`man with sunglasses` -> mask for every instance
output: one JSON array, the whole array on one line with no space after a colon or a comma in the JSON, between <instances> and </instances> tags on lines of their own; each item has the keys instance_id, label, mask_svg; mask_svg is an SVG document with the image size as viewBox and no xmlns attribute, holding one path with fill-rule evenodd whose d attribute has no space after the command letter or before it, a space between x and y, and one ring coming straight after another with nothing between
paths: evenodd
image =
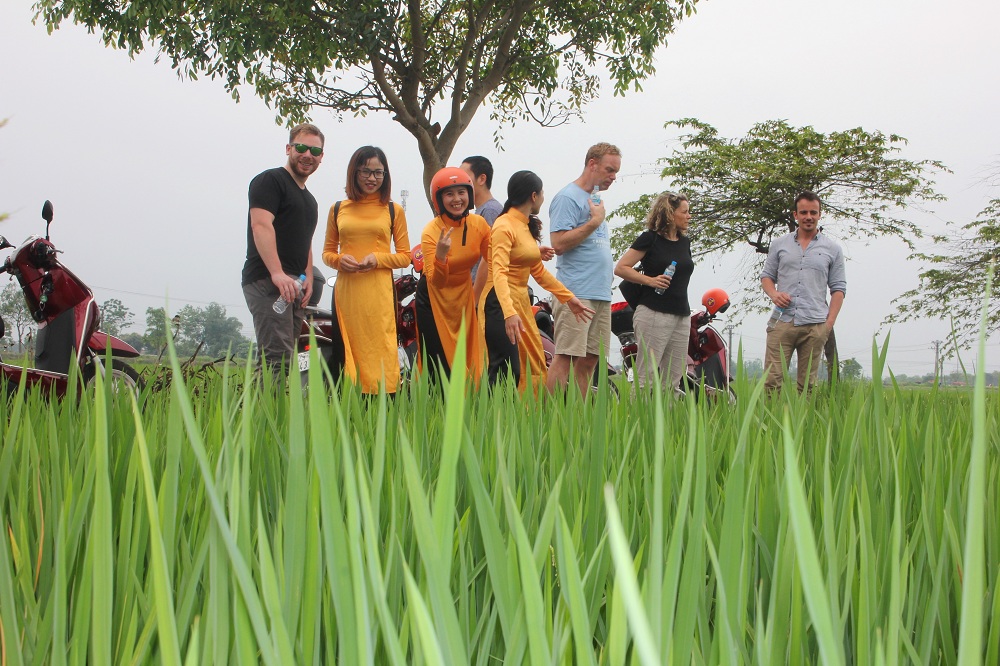
<instances>
[{"instance_id":1,"label":"man with sunglasses","mask_svg":"<svg viewBox=\"0 0 1000 666\"><path fill-rule=\"evenodd\" d=\"M295 344L304 316L304 304L308 303L312 292L312 241L318 218L318 203L306 187L306 180L319 166L323 158L324 135L314 124L300 124L291 129L286 147L287 161L285 165L262 172L251 181L249 188L249 207L247 231L247 253L242 275L242 284L246 302L253 318L259 361L271 365L289 362L294 352ZM272 308L279 296L293 305L280 314ZM300 292L297 278L304 273L307 279Z\"/></svg>"}]
</instances>

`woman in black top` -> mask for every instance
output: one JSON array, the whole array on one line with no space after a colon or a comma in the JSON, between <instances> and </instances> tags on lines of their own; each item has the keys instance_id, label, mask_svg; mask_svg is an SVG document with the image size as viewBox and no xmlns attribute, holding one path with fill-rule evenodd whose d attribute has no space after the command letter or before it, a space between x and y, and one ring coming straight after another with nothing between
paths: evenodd
<instances>
[{"instance_id":1,"label":"woman in black top","mask_svg":"<svg viewBox=\"0 0 1000 666\"><path fill-rule=\"evenodd\" d=\"M640 234L616 265L615 274L623 279L643 286L633 321L639 347L636 372L638 386L652 387L656 370L666 393L681 392L679 387L686 370L688 345L690 334L690 308L687 291L694 264L686 234L690 221L689 202L683 194L664 193L655 200L647 217L647 230ZM676 271L672 278L662 274L676 260ZM657 294L655 289L663 289L663 294ZM641 261L640 271L634 267Z\"/></svg>"}]
</instances>

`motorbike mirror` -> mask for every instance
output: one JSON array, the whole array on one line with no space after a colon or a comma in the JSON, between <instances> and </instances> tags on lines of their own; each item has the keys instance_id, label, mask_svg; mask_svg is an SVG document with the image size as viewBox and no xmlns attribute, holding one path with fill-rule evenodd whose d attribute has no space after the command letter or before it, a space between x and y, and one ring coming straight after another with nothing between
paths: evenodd
<instances>
[{"instance_id":1,"label":"motorbike mirror","mask_svg":"<svg viewBox=\"0 0 1000 666\"><path fill-rule=\"evenodd\" d=\"M5 237L1 236L0 237L0 249L11 248L9 247L14 247L13 244L8 241Z\"/></svg>"},{"instance_id":2,"label":"motorbike mirror","mask_svg":"<svg viewBox=\"0 0 1000 666\"><path fill-rule=\"evenodd\" d=\"M50 200L46 200L43 205L42 210L42 217L46 222L46 240L49 240L49 226L53 218L53 206Z\"/></svg>"}]
</instances>

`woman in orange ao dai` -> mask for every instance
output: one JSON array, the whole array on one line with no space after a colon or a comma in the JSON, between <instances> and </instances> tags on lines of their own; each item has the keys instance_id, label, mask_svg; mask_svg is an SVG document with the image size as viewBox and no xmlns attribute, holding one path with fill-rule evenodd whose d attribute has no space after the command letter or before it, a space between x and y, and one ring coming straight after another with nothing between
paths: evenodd
<instances>
[{"instance_id":1,"label":"woman in orange ao dai","mask_svg":"<svg viewBox=\"0 0 1000 666\"><path fill-rule=\"evenodd\" d=\"M430 195L437 215L423 230L421 247L425 260L423 274L417 286L416 299L416 315L418 334L418 359L428 363L427 369L433 377L439 369L449 377L458 345L461 326L465 323L465 363L470 377L477 383L483 368L483 354L473 289L472 270L488 252L490 228L485 219L469 212L473 204L473 186L471 178L460 168L447 167L435 174L430 185Z\"/></svg>"},{"instance_id":2,"label":"woman in orange ao dai","mask_svg":"<svg viewBox=\"0 0 1000 666\"><path fill-rule=\"evenodd\" d=\"M544 199L542 180L531 171L520 171L512 175L508 184L508 195L503 212L494 223L490 236L489 261L492 286L484 299L485 334L489 357L489 381L491 386L511 372L522 393L526 388L526 378L529 370L532 377L533 390L545 385L546 367L540 334L532 312L528 291L528 276L534 277L538 284L566 304L580 321L589 321L594 312L588 308L544 267L538 242L541 236L541 223L537 216Z\"/></svg>"}]
</instances>

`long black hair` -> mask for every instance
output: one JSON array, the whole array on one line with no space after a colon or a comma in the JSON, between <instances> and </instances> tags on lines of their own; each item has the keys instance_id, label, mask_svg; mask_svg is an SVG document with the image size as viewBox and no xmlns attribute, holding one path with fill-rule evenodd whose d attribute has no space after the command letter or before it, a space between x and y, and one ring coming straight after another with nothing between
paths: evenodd
<instances>
[{"instance_id":1,"label":"long black hair","mask_svg":"<svg viewBox=\"0 0 1000 666\"><path fill-rule=\"evenodd\" d=\"M507 199L503 208L503 213L507 213L511 208L519 206L530 200L533 194L542 192L543 188L542 180L533 171L523 170L514 173L509 179L507 187ZM537 241L541 241L541 221L536 215L529 215L529 229L533 238Z\"/></svg>"}]
</instances>

